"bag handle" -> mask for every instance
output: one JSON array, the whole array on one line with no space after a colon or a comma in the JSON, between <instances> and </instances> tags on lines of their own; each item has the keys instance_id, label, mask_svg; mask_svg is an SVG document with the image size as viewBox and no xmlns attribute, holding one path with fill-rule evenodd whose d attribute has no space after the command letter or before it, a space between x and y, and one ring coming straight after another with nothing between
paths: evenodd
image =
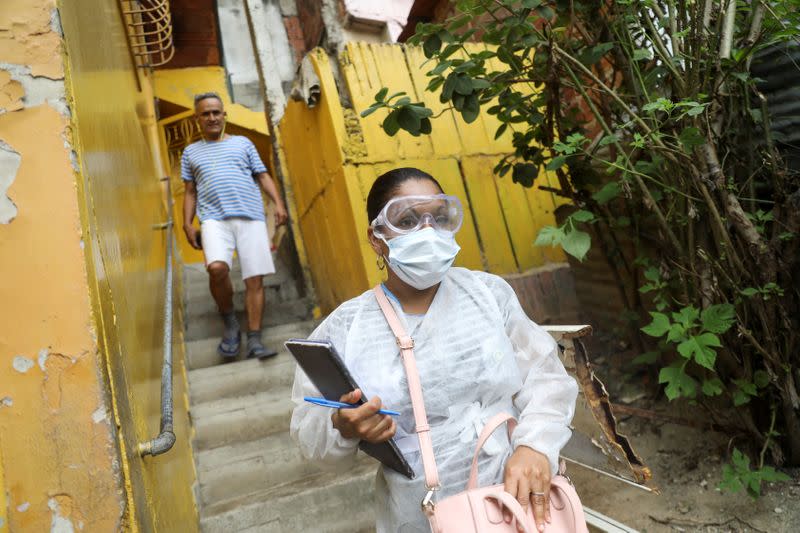
<instances>
[{"instance_id":1,"label":"bag handle","mask_svg":"<svg viewBox=\"0 0 800 533\"><path fill-rule=\"evenodd\" d=\"M395 337L399 347L407 378L411 402L415 420L415 431L419 439L421 455L426 483L426 487L429 491L438 490L440 486L439 478L434 456L430 432L419 375L413 350L415 341L408 335L380 285L373 288L374 294L383 313Z\"/></svg>"},{"instance_id":2,"label":"bag handle","mask_svg":"<svg viewBox=\"0 0 800 533\"><path fill-rule=\"evenodd\" d=\"M495 415L486 422L478 440L472 461L469 479L467 485L467 490L471 490L477 488L478 465L478 458L481 450L485 443L498 427L500 427L503 423L508 422L508 436L510 438L517 424L516 420L512 415L502 412Z\"/></svg>"},{"instance_id":3,"label":"bag handle","mask_svg":"<svg viewBox=\"0 0 800 533\"><path fill-rule=\"evenodd\" d=\"M494 500L501 506L506 507L511 513L515 519L518 527L522 529L523 533L531 533L531 529L529 527L528 519L524 511L518 501L509 493L503 490L502 490L486 494L482 497L486 500Z\"/></svg>"}]
</instances>

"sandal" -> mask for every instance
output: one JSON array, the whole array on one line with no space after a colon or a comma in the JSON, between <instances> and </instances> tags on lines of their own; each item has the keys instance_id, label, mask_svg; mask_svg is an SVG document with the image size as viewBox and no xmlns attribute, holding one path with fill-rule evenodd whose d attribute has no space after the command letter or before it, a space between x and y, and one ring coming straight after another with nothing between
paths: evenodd
<instances>
[{"instance_id":1,"label":"sandal","mask_svg":"<svg viewBox=\"0 0 800 533\"><path fill-rule=\"evenodd\" d=\"M241 332L238 332L236 337L229 338L223 337L218 346L217 351L220 356L225 359L232 359L238 356L240 350L241 340Z\"/></svg>"}]
</instances>

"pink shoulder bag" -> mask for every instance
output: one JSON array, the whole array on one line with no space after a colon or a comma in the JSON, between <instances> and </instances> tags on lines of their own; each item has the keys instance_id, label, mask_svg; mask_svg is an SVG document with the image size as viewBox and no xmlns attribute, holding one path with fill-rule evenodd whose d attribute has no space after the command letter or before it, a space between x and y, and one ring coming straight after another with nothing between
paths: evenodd
<instances>
[{"instance_id":1,"label":"pink shoulder bag","mask_svg":"<svg viewBox=\"0 0 800 533\"><path fill-rule=\"evenodd\" d=\"M516 425L516 420L507 413L497 414L487 422L478 440L471 467L470 476L464 491L436 502L432 501L434 494L441 487L436 466L420 380L413 351L414 341L406 332L379 284L374 289L374 293L385 317L397 340L407 377L417 433L419 440L427 493L421 501L422 510L428 519L433 533L518 533L517 523L525 533L537 533L531 505L524 511L518 501L505 490L503 484L486 487L477 487L479 453L486 441L497 428L508 421L509 438ZM545 528L546 533L588 533L582 505L573 485L564 474L563 461L559 473L551 479L550 498L551 521ZM504 518L504 508L514 519L507 523Z\"/></svg>"}]
</instances>

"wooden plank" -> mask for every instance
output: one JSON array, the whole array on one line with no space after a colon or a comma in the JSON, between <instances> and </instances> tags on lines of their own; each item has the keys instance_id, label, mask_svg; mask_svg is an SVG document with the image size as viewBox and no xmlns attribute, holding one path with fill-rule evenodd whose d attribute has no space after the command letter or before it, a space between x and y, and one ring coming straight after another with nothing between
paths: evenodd
<instances>
[{"instance_id":1,"label":"wooden plank","mask_svg":"<svg viewBox=\"0 0 800 533\"><path fill-rule=\"evenodd\" d=\"M397 156L399 148L397 137L388 137L380 126L388 113L384 111L379 111L365 118L360 118L360 113L371 105L374 100L374 96L383 86L373 50L375 45L364 43L349 43L340 58L340 64L348 89L353 108L357 115L367 151L366 156L357 158L356 161L384 161L393 159ZM394 91L399 89L389 87Z\"/></svg>"},{"instance_id":2,"label":"wooden plank","mask_svg":"<svg viewBox=\"0 0 800 533\"><path fill-rule=\"evenodd\" d=\"M501 205L505 215L507 225L510 230L510 237L514 252L520 271L524 271L544 264L544 254L541 248L533 245L539 230L541 220L537 213L532 212L527 196L527 189L521 185L513 182L508 174L505 178L494 177Z\"/></svg>"},{"instance_id":3,"label":"wooden plank","mask_svg":"<svg viewBox=\"0 0 800 533\"><path fill-rule=\"evenodd\" d=\"M419 101L402 48L396 45L387 44L373 46L371 50L375 57L382 86L388 87L390 91L405 91L412 102ZM415 137L402 129L395 135L398 145L398 151L395 157L403 158L420 158L432 156L433 152L430 136L422 135ZM382 130L381 135L384 142L388 136Z\"/></svg>"},{"instance_id":4,"label":"wooden plank","mask_svg":"<svg viewBox=\"0 0 800 533\"><path fill-rule=\"evenodd\" d=\"M462 160L462 174L469 197L476 224L477 232L482 248L486 268L491 272L498 274L506 274L520 272L516 262L505 221L504 215L495 184L492 168L489 162L493 157L487 156L465 156Z\"/></svg>"}]
</instances>

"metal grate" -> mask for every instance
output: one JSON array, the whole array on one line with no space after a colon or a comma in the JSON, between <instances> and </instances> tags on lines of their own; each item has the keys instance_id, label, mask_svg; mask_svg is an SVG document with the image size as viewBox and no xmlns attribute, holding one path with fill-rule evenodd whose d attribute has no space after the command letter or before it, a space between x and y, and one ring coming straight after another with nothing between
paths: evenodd
<instances>
[{"instance_id":1,"label":"metal grate","mask_svg":"<svg viewBox=\"0 0 800 533\"><path fill-rule=\"evenodd\" d=\"M170 62L175 52L173 41L173 33L169 0L119 0L121 9L126 25L131 51L137 66L143 68L160 66Z\"/></svg>"},{"instance_id":2,"label":"metal grate","mask_svg":"<svg viewBox=\"0 0 800 533\"><path fill-rule=\"evenodd\" d=\"M180 160L183 151L185 147L201 138L201 132L192 111L185 113L161 122L168 155L170 168L175 168Z\"/></svg>"}]
</instances>

